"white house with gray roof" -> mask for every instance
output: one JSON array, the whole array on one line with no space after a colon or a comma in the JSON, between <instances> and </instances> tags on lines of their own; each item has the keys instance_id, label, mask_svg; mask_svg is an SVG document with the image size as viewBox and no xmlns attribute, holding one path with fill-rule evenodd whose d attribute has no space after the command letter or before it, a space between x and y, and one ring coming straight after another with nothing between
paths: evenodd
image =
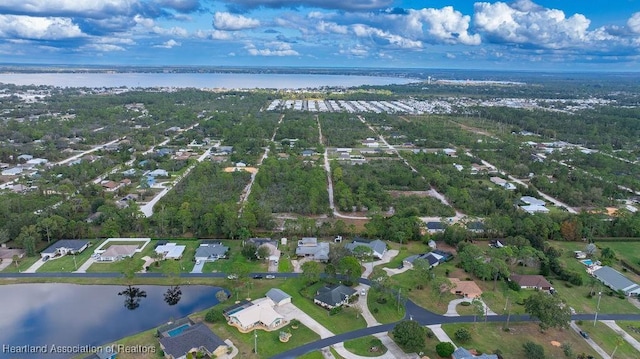
<instances>
[{"instance_id":1,"label":"white house with gray roof","mask_svg":"<svg viewBox=\"0 0 640 359\"><path fill-rule=\"evenodd\" d=\"M593 276L599 280L608 287L615 291L620 291L624 292L628 296L640 296L640 285L635 283L619 272L612 268L607 266L605 266L600 268L593 271Z\"/></svg>"},{"instance_id":2,"label":"white house with gray roof","mask_svg":"<svg viewBox=\"0 0 640 359\"><path fill-rule=\"evenodd\" d=\"M225 246L220 243L203 243L196 249L195 257L196 261L208 261L212 262L218 259L225 258L229 248Z\"/></svg>"},{"instance_id":3,"label":"white house with gray roof","mask_svg":"<svg viewBox=\"0 0 640 359\"><path fill-rule=\"evenodd\" d=\"M50 256L48 257L53 257L57 255L76 254L80 253L86 249L89 245L89 241L83 240L59 240L41 252L41 257Z\"/></svg>"},{"instance_id":4,"label":"white house with gray roof","mask_svg":"<svg viewBox=\"0 0 640 359\"><path fill-rule=\"evenodd\" d=\"M330 247L329 243L325 242L318 242L316 237L305 237L298 241L298 245L296 249L296 255L300 257L305 257L314 260L318 261L325 262L329 260L329 255Z\"/></svg>"},{"instance_id":5,"label":"white house with gray roof","mask_svg":"<svg viewBox=\"0 0 640 359\"><path fill-rule=\"evenodd\" d=\"M365 240L360 238L356 238L353 242L346 244L344 247L353 253L356 248L362 246L370 248L372 256L382 260L383 255L386 253L387 249L386 243L378 239L371 241Z\"/></svg>"}]
</instances>

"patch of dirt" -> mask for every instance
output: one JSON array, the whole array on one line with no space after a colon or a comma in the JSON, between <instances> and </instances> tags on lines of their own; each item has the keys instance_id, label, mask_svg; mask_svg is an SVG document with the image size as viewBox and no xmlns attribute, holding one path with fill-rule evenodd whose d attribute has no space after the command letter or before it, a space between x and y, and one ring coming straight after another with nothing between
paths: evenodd
<instances>
[{"instance_id":1,"label":"patch of dirt","mask_svg":"<svg viewBox=\"0 0 640 359\"><path fill-rule=\"evenodd\" d=\"M396 198L404 196L416 196L424 198L426 197L430 197L429 191L406 191L388 190L390 191L386 191L391 195L392 198Z\"/></svg>"},{"instance_id":2,"label":"patch of dirt","mask_svg":"<svg viewBox=\"0 0 640 359\"><path fill-rule=\"evenodd\" d=\"M557 341L551 341L550 344L555 347L561 347L561 343Z\"/></svg>"},{"instance_id":3,"label":"patch of dirt","mask_svg":"<svg viewBox=\"0 0 640 359\"><path fill-rule=\"evenodd\" d=\"M454 121L451 121L463 129L470 132L481 135L485 136L490 137L493 135L483 130L465 125Z\"/></svg>"}]
</instances>

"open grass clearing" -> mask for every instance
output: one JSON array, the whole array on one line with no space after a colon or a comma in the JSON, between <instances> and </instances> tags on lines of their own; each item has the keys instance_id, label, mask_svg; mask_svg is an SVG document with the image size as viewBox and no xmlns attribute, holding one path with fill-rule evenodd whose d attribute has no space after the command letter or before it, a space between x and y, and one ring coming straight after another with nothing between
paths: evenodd
<instances>
[{"instance_id":1,"label":"open grass clearing","mask_svg":"<svg viewBox=\"0 0 640 359\"><path fill-rule=\"evenodd\" d=\"M607 353L611 355L616 346L616 341L620 340L621 343L616 350L614 358L627 358L631 359L640 357L640 352L638 351L625 341L614 331L603 323L597 322L595 326L594 326L592 321L575 322L582 330L588 333L590 338L600 346Z\"/></svg>"},{"instance_id":2,"label":"open grass clearing","mask_svg":"<svg viewBox=\"0 0 640 359\"><path fill-rule=\"evenodd\" d=\"M640 341L640 321L616 321L617 324L630 335L636 339L636 340Z\"/></svg>"},{"instance_id":3,"label":"open grass clearing","mask_svg":"<svg viewBox=\"0 0 640 359\"><path fill-rule=\"evenodd\" d=\"M448 304L451 300L459 298L450 292L441 293L433 288L430 279L418 276L414 270L405 271L407 272L392 276L390 280L392 289L400 290L401 295L406 296L420 306L436 313L442 314L446 313ZM444 277L448 269L451 273L454 268L452 263L448 262L440 265L431 270L434 276L439 277Z\"/></svg>"},{"instance_id":4,"label":"open grass clearing","mask_svg":"<svg viewBox=\"0 0 640 359\"><path fill-rule=\"evenodd\" d=\"M360 338L349 340L344 342L344 347L350 352L360 356L369 357L377 357L382 355L386 353L387 349L377 337L373 336L366 336Z\"/></svg>"},{"instance_id":5,"label":"open grass clearing","mask_svg":"<svg viewBox=\"0 0 640 359\"><path fill-rule=\"evenodd\" d=\"M223 240L222 243L229 248L227 259L220 259L213 262L208 262L204 264L203 273L217 272L230 273L236 273L239 268L248 273L255 272L267 272L267 263L259 260L252 261L243 256L241 252L242 248L242 241L234 240Z\"/></svg>"},{"instance_id":6,"label":"open grass clearing","mask_svg":"<svg viewBox=\"0 0 640 359\"><path fill-rule=\"evenodd\" d=\"M394 242L387 242L390 249L397 250L399 251L398 255L393 258L390 262L376 266L376 268L381 268L385 267L390 268L395 268L399 267L403 260L409 256L417 254L426 253L430 251L430 249L428 246L421 242L412 241L407 243L402 244Z\"/></svg>"},{"instance_id":7,"label":"open grass clearing","mask_svg":"<svg viewBox=\"0 0 640 359\"><path fill-rule=\"evenodd\" d=\"M377 321L384 324L391 323L401 320L405 314L405 309L404 305L398 306L396 301L392 294L388 293L383 293L373 287L367 292L367 305L370 311Z\"/></svg>"},{"instance_id":8,"label":"open grass clearing","mask_svg":"<svg viewBox=\"0 0 640 359\"><path fill-rule=\"evenodd\" d=\"M504 358L524 358L523 344L530 341L543 346L546 358L565 358L562 348L551 345L551 341L556 341L562 343L568 343L573 349L574 353L584 353L599 357L577 333L569 329L562 330L550 329L542 333L536 323L510 323L510 330L506 333L502 328L505 323L480 323L446 324L441 326L457 346L462 346L467 349L473 349L483 353L493 353L499 348ZM455 339L455 332L461 328L466 328L471 334L471 340L463 343Z\"/></svg>"},{"instance_id":9,"label":"open grass clearing","mask_svg":"<svg viewBox=\"0 0 640 359\"><path fill-rule=\"evenodd\" d=\"M42 258L38 255L39 256L30 257L26 257L26 256L20 259L17 268L16 266L14 262L13 262L1 272L6 273L17 273L25 271L39 260Z\"/></svg>"},{"instance_id":10,"label":"open grass clearing","mask_svg":"<svg viewBox=\"0 0 640 359\"><path fill-rule=\"evenodd\" d=\"M298 359L324 359L324 358L323 354L319 351L314 351L298 357Z\"/></svg>"}]
</instances>

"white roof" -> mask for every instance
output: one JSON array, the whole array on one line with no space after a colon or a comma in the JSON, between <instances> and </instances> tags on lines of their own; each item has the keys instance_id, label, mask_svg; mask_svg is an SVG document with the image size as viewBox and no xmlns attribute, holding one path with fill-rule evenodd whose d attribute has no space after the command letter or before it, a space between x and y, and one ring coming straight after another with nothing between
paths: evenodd
<instances>
[{"instance_id":1,"label":"white roof","mask_svg":"<svg viewBox=\"0 0 640 359\"><path fill-rule=\"evenodd\" d=\"M529 205L545 206L545 202L541 200L534 197L528 196L523 196L522 198L521 196L521 201Z\"/></svg>"},{"instance_id":2,"label":"white roof","mask_svg":"<svg viewBox=\"0 0 640 359\"><path fill-rule=\"evenodd\" d=\"M548 213L549 211L549 209L543 206L537 205L529 205L525 206L521 206L522 209L529 213L534 213L538 212L543 213Z\"/></svg>"},{"instance_id":3,"label":"white roof","mask_svg":"<svg viewBox=\"0 0 640 359\"><path fill-rule=\"evenodd\" d=\"M178 245L175 243L168 243L164 245L159 245L155 250L157 253L164 254L165 258L176 259L181 257L186 247L185 245Z\"/></svg>"},{"instance_id":4,"label":"white roof","mask_svg":"<svg viewBox=\"0 0 640 359\"><path fill-rule=\"evenodd\" d=\"M276 320L279 319L285 319L273 309L275 303L269 298L261 298L253 301L253 305L229 316L238 321L241 326L245 328L250 327L257 323L261 323L268 326Z\"/></svg>"}]
</instances>

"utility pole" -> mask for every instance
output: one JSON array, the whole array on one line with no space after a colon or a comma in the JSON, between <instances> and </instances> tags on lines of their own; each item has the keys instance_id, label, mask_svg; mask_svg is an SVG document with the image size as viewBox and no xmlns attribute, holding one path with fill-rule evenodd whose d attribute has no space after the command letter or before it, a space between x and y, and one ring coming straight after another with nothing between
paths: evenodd
<instances>
[{"instance_id":1,"label":"utility pole","mask_svg":"<svg viewBox=\"0 0 640 359\"><path fill-rule=\"evenodd\" d=\"M257 347L257 329L254 329L254 351L256 355L258 354Z\"/></svg>"},{"instance_id":2,"label":"utility pole","mask_svg":"<svg viewBox=\"0 0 640 359\"><path fill-rule=\"evenodd\" d=\"M597 319L600 303L600 301L602 293L601 291L597 294L599 295L598 299L597 306L594 318L594 326L596 326Z\"/></svg>"}]
</instances>

